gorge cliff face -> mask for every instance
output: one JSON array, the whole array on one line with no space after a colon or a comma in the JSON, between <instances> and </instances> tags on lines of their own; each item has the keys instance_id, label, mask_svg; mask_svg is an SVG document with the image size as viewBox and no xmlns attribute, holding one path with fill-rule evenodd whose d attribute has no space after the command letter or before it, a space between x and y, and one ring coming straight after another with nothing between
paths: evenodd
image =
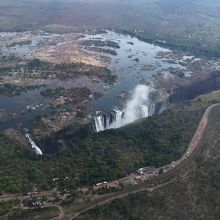
<instances>
[{"instance_id":1,"label":"gorge cliff face","mask_svg":"<svg viewBox=\"0 0 220 220\"><path fill-rule=\"evenodd\" d=\"M215 71L217 72L213 72L207 79L203 80L193 83L190 85L180 87L173 89L172 94L169 96L168 101L169 104L177 104L177 105L182 103L193 99L200 95L202 95L220 89L220 71Z\"/></svg>"}]
</instances>

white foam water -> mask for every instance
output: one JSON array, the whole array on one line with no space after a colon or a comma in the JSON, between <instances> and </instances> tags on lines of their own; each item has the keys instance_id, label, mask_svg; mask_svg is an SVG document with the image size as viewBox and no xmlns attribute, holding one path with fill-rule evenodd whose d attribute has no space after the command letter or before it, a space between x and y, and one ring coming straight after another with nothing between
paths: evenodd
<instances>
[{"instance_id":1,"label":"white foam water","mask_svg":"<svg viewBox=\"0 0 220 220\"><path fill-rule=\"evenodd\" d=\"M152 91L152 87L144 85L138 85L134 90L131 99L129 99L125 106L125 108L121 110L117 108L113 109L112 113L113 117L111 117L108 115L101 114L98 111L98 115L94 117L94 121L95 127L96 132L102 131L108 129L115 129L123 126L133 122L141 118L144 118L150 116L154 114L154 105L149 98Z\"/></svg>"}]
</instances>

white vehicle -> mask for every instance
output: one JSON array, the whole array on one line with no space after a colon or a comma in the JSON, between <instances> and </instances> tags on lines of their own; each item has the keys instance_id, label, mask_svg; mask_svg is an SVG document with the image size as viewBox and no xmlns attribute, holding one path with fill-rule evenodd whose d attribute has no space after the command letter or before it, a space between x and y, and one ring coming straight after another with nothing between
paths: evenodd
<instances>
[{"instance_id":1,"label":"white vehicle","mask_svg":"<svg viewBox=\"0 0 220 220\"><path fill-rule=\"evenodd\" d=\"M144 174L143 169L144 168L140 168L139 170L138 168L138 172L141 176L142 175Z\"/></svg>"},{"instance_id":2,"label":"white vehicle","mask_svg":"<svg viewBox=\"0 0 220 220\"><path fill-rule=\"evenodd\" d=\"M98 186L102 185L102 183L97 183L96 186Z\"/></svg>"},{"instance_id":3,"label":"white vehicle","mask_svg":"<svg viewBox=\"0 0 220 220\"><path fill-rule=\"evenodd\" d=\"M103 181L105 182L97 183L96 186L104 185L102 184L107 184L107 181Z\"/></svg>"}]
</instances>

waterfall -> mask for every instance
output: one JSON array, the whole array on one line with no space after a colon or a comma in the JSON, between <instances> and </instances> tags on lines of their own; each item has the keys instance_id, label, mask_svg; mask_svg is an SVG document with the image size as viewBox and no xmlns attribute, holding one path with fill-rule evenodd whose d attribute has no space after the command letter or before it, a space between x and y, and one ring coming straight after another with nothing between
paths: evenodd
<instances>
[{"instance_id":1,"label":"waterfall","mask_svg":"<svg viewBox=\"0 0 220 220\"><path fill-rule=\"evenodd\" d=\"M105 122L103 121L104 117L104 116L99 114L102 113L98 111L95 113L100 115L94 117L95 122L95 126L96 132L102 131L105 130Z\"/></svg>"},{"instance_id":2,"label":"waterfall","mask_svg":"<svg viewBox=\"0 0 220 220\"><path fill-rule=\"evenodd\" d=\"M151 116L155 114L155 109L156 105L153 103L152 103L148 106L148 110L149 114L148 112L149 116Z\"/></svg>"},{"instance_id":3,"label":"waterfall","mask_svg":"<svg viewBox=\"0 0 220 220\"><path fill-rule=\"evenodd\" d=\"M128 100L124 108L125 109L120 110L119 108L114 108L112 112L109 114L104 114L100 112L96 112L96 116L94 118L94 124L96 132L102 131L108 129L114 129L118 128L135 121L141 118L144 118L153 115L155 110L155 104L151 101L149 97L151 92L152 92L152 88L150 86L142 85L138 85L134 90L132 94L131 99Z\"/></svg>"},{"instance_id":4,"label":"waterfall","mask_svg":"<svg viewBox=\"0 0 220 220\"><path fill-rule=\"evenodd\" d=\"M141 118L144 118L149 116L149 112L148 107L147 105L141 105Z\"/></svg>"},{"instance_id":5,"label":"waterfall","mask_svg":"<svg viewBox=\"0 0 220 220\"><path fill-rule=\"evenodd\" d=\"M114 109L112 113L114 116L113 121L110 121L112 122L107 125L105 129L112 129L110 128L114 129L120 127L122 123L123 117L123 111L119 110L121 109L115 108Z\"/></svg>"},{"instance_id":6,"label":"waterfall","mask_svg":"<svg viewBox=\"0 0 220 220\"><path fill-rule=\"evenodd\" d=\"M28 134L25 135L31 145L32 148L37 155L43 155L42 151L41 150L32 139L31 140L30 134L26 133Z\"/></svg>"}]
</instances>

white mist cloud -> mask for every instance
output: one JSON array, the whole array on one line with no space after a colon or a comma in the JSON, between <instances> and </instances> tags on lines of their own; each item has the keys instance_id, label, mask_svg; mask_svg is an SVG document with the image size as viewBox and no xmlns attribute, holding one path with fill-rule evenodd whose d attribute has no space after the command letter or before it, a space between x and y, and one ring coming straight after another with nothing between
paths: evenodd
<instances>
[{"instance_id":1,"label":"white mist cloud","mask_svg":"<svg viewBox=\"0 0 220 220\"><path fill-rule=\"evenodd\" d=\"M123 125L130 123L140 118L141 116L141 108L145 106L149 101L149 97L151 90L152 89L148 86L144 85L138 85L134 90L131 100L128 101L124 110L124 116L122 122Z\"/></svg>"},{"instance_id":2,"label":"white mist cloud","mask_svg":"<svg viewBox=\"0 0 220 220\"><path fill-rule=\"evenodd\" d=\"M150 103L150 94L153 90L151 86L141 85L137 85L133 91L131 97L127 102L124 109L120 110L117 108L114 109L114 113L115 117L112 123L110 120L109 116L104 117L101 115L94 117L96 131L98 132L107 129L113 129L118 128L133 122L141 118L149 117L149 113L152 113L152 108L150 112L150 109L148 109L152 107L152 103Z\"/></svg>"},{"instance_id":3,"label":"white mist cloud","mask_svg":"<svg viewBox=\"0 0 220 220\"><path fill-rule=\"evenodd\" d=\"M113 123L109 125L109 128L118 128L135 121L136 120L141 118L148 117L148 112L149 96L152 90L153 89L149 86L143 85L138 85L134 90L131 98L127 103L125 107L122 111L117 111L116 114L116 119Z\"/></svg>"}]
</instances>

